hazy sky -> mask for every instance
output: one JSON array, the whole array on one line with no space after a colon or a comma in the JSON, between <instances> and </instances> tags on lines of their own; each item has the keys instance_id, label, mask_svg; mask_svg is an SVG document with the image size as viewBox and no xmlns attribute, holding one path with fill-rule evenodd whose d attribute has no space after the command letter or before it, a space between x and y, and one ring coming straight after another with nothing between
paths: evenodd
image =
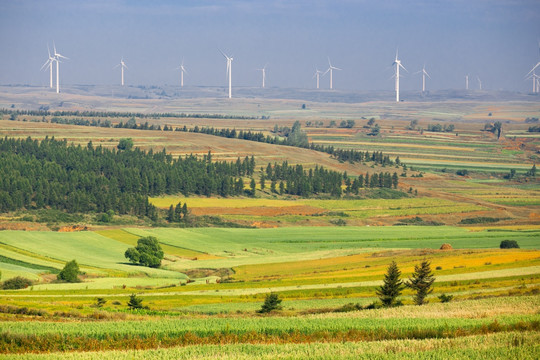
<instances>
[{"instance_id":1,"label":"hazy sky","mask_svg":"<svg viewBox=\"0 0 540 360\"><path fill-rule=\"evenodd\" d=\"M127 85L158 85L179 83L179 71L175 69L183 59L188 72L185 77L185 85L225 86L226 62L218 48L233 56L233 86L260 86L262 72L255 70L267 64L267 86L308 88L315 86L314 72L316 68L327 70L329 56L334 66L344 69L334 73L334 88L349 90L393 90L392 65L397 47L403 64L409 72L402 78L402 89L417 89L421 87L421 75L413 73L421 69L424 63L432 78L428 83L428 89L464 88L464 75L470 73L472 89L477 87L476 75L482 78L483 88L529 91L532 83L523 81L525 75L540 59L538 42L540 38L540 1L534 0L232 0L129 1L125 0L45 0L0 0L0 84L48 85L48 72L39 69L47 59L47 42L52 48L53 40L59 52L71 59L61 64L61 84L111 84L120 82L120 69L112 69L123 57L129 68L125 74ZM329 80L327 76L321 79L322 87L328 87Z\"/></svg>"}]
</instances>

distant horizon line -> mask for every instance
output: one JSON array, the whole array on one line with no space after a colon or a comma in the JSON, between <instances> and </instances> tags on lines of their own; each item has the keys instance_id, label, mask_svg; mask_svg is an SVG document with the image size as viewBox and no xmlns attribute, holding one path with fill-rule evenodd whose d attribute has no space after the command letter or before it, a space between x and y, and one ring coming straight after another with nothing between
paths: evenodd
<instances>
[{"instance_id":1,"label":"distant horizon line","mask_svg":"<svg viewBox=\"0 0 540 360\"><path fill-rule=\"evenodd\" d=\"M332 92L336 93L343 92L386 92L393 93L396 91L392 89L368 89L364 90L358 89L338 89L303 87L290 87L268 86L264 88L258 86L240 85L236 85L235 89L251 89L263 91L267 91L270 89L281 89L300 90L318 92ZM228 85L184 85L182 88L180 85L172 84L165 84L159 85L153 84L123 85L125 86L114 84L84 84L65 84L63 87L77 86L123 88L135 88L148 87L152 88L171 87L181 90L187 88L211 88L228 90ZM455 91L468 92L507 92L519 94L534 94L530 92L520 90L500 89L473 89L449 88L426 90L426 94L433 92ZM50 89L50 87L46 85L24 84L0 84L0 87L18 87L37 88ZM422 93L422 90L408 89L402 89L401 92L407 92Z\"/></svg>"}]
</instances>

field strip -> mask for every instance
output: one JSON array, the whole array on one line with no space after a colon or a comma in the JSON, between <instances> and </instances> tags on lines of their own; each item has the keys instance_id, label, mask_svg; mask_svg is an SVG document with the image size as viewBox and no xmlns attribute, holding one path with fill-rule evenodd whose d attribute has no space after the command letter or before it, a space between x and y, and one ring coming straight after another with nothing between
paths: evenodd
<instances>
[{"instance_id":1,"label":"field strip","mask_svg":"<svg viewBox=\"0 0 540 360\"><path fill-rule=\"evenodd\" d=\"M325 289L344 287L361 287L380 286L383 280L374 280L372 281L351 282L345 283L319 284L300 285L264 288L238 289L219 289L152 293L145 294L149 296L169 296L176 295L181 296L188 295L212 295L227 296L252 295L276 292L300 290ZM443 275L436 277L436 282L458 281L496 278L514 276L523 276L540 274L540 266L532 266L514 269L508 269L480 272L474 272L462 274ZM46 297L57 298L113 296L129 295L127 294L82 294L72 295L68 294L64 295L54 294L49 295L43 294L4 294L0 293L0 297L35 298Z\"/></svg>"},{"instance_id":2,"label":"field strip","mask_svg":"<svg viewBox=\"0 0 540 360\"><path fill-rule=\"evenodd\" d=\"M317 140L316 143L335 144L346 145L344 144L353 145L375 146L388 147L398 147L417 148L434 149L447 150L451 150L469 152L471 151L471 148L462 147L454 146L430 145L413 144L405 143L392 143L390 142L386 143L363 142L343 141L321 140Z\"/></svg>"},{"instance_id":3,"label":"field strip","mask_svg":"<svg viewBox=\"0 0 540 360\"><path fill-rule=\"evenodd\" d=\"M502 167L507 168L512 168L529 169L532 165L528 164L510 163L479 162L471 161L464 161L462 162L458 161L446 160L442 159L438 160L434 159L428 159L406 158L402 158L401 161L410 164L417 164L424 165L427 163L439 163L444 166L447 162L451 164L449 165L462 166L466 165L478 167L492 168L490 167L498 168Z\"/></svg>"}]
</instances>

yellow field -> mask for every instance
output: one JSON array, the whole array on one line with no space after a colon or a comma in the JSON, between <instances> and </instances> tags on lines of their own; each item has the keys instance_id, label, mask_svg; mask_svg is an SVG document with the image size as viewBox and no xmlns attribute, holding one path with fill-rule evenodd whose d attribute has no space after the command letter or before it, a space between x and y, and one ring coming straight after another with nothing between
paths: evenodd
<instances>
[{"instance_id":1,"label":"yellow field","mask_svg":"<svg viewBox=\"0 0 540 360\"><path fill-rule=\"evenodd\" d=\"M149 201L154 205L160 208L167 208L171 205L175 206L178 202L187 203L189 208L199 208L214 207L233 208L258 207L264 206L267 207L286 207L299 205L299 201L264 199L238 198L212 198L192 197L188 198L182 197L160 197L156 198L149 198Z\"/></svg>"},{"instance_id":2,"label":"yellow field","mask_svg":"<svg viewBox=\"0 0 540 360\"><path fill-rule=\"evenodd\" d=\"M380 278L387 270L388 263L392 260L399 259L400 268L404 275L414 272L414 266L424 258L430 258L432 268L441 267L437 274L452 274L467 271L486 271L526 266L532 266L540 264L540 251L532 250L457 250L449 251L427 250L423 252L404 250L397 250L366 253L322 259L281 263L250 265L235 267L235 280L288 279L308 279L335 278L351 280L355 278L362 279Z\"/></svg>"}]
</instances>

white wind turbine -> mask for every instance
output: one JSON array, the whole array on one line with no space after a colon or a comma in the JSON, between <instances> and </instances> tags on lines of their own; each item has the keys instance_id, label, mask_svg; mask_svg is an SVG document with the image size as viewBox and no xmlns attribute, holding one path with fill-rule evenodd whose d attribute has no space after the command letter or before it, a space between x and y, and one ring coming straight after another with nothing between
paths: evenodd
<instances>
[{"instance_id":1,"label":"white wind turbine","mask_svg":"<svg viewBox=\"0 0 540 360\"><path fill-rule=\"evenodd\" d=\"M335 67L332 65L330 59L328 58L329 67L325 73L324 72L323 76L327 74L326 73L330 72L330 89L333 89L333 70L337 70L341 71L342 69Z\"/></svg>"},{"instance_id":2,"label":"white wind turbine","mask_svg":"<svg viewBox=\"0 0 540 360\"><path fill-rule=\"evenodd\" d=\"M467 75L469 74L465 75L465 82L466 90L469 90L469 75Z\"/></svg>"},{"instance_id":3,"label":"white wind turbine","mask_svg":"<svg viewBox=\"0 0 540 360\"><path fill-rule=\"evenodd\" d=\"M57 52L56 49L54 42L53 41L54 54L54 58L56 62L56 68L57 66L56 73L57 77L56 81L57 89L56 87L56 92L59 93L59 67L60 59L70 59L66 57Z\"/></svg>"},{"instance_id":4,"label":"white wind turbine","mask_svg":"<svg viewBox=\"0 0 540 360\"><path fill-rule=\"evenodd\" d=\"M187 73L187 71L184 66L184 61L182 58L182 62L181 65L177 68L176 69L181 71L181 87L185 86L184 85L184 73Z\"/></svg>"},{"instance_id":5,"label":"white wind turbine","mask_svg":"<svg viewBox=\"0 0 540 360\"><path fill-rule=\"evenodd\" d=\"M43 65L41 68L41 70L48 67L50 71L50 87L52 90L53 86L53 65L54 61L56 61L54 57L50 55L52 54L50 52L49 46L47 46L48 50L48 59Z\"/></svg>"},{"instance_id":6,"label":"white wind turbine","mask_svg":"<svg viewBox=\"0 0 540 360\"><path fill-rule=\"evenodd\" d=\"M395 81L396 101L397 102L401 101L400 100L399 96L400 86L399 82L400 74L400 68L403 68L403 70L407 71L401 63L401 62L398 58L398 52L396 49L396 56L395 60L392 65L396 65Z\"/></svg>"},{"instance_id":7,"label":"white wind turbine","mask_svg":"<svg viewBox=\"0 0 540 360\"><path fill-rule=\"evenodd\" d=\"M479 85L479 90L482 90L482 83L480 78L479 77L478 75L477 78Z\"/></svg>"},{"instance_id":8,"label":"white wind turbine","mask_svg":"<svg viewBox=\"0 0 540 360\"><path fill-rule=\"evenodd\" d=\"M538 86L539 86L539 82L540 76L535 73L535 71L533 71L531 75L527 77L526 76L526 80L531 80L531 78L533 83L532 92L534 93L538 93L540 90Z\"/></svg>"},{"instance_id":9,"label":"white wind turbine","mask_svg":"<svg viewBox=\"0 0 540 360\"><path fill-rule=\"evenodd\" d=\"M526 75L526 79L533 79L533 92L537 92L540 90L540 89L536 88L536 91L535 90L536 85L534 84L536 83L539 76L535 74L535 70L540 66L540 62L538 62Z\"/></svg>"},{"instance_id":10,"label":"white wind turbine","mask_svg":"<svg viewBox=\"0 0 540 360\"><path fill-rule=\"evenodd\" d=\"M122 57L120 63L115 66L114 68L117 68L119 65L121 68L121 86L124 86L124 69L126 69L128 68L123 59Z\"/></svg>"},{"instance_id":11,"label":"white wind turbine","mask_svg":"<svg viewBox=\"0 0 540 360\"><path fill-rule=\"evenodd\" d=\"M319 89L320 77L321 74L323 74L323 72L318 70L317 68L316 71L313 77L314 78L316 78L316 88Z\"/></svg>"},{"instance_id":12,"label":"white wind turbine","mask_svg":"<svg viewBox=\"0 0 540 360\"><path fill-rule=\"evenodd\" d=\"M422 73L422 91L424 94L425 90L425 84L426 76L430 78L431 79L430 75L429 75L425 69L425 63L422 69L422 70L415 72L415 74L420 73Z\"/></svg>"},{"instance_id":13,"label":"white wind turbine","mask_svg":"<svg viewBox=\"0 0 540 360\"><path fill-rule=\"evenodd\" d=\"M230 57L226 55L223 51L219 50L226 59L227 61L227 71L226 75L228 78L229 93L227 97L232 98L232 65L233 57Z\"/></svg>"},{"instance_id":14,"label":"white wind turbine","mask_svg":"<svg viewBox=\"0 0 540 360\"><path fill-rule=\"evenodd\" d=\"M265 88L266 69L266 68L268 64L264 64L266 65L262 68L261 69L257 69L257 70L262 72L262 88Z\"/></svg>"}]
</instances>

